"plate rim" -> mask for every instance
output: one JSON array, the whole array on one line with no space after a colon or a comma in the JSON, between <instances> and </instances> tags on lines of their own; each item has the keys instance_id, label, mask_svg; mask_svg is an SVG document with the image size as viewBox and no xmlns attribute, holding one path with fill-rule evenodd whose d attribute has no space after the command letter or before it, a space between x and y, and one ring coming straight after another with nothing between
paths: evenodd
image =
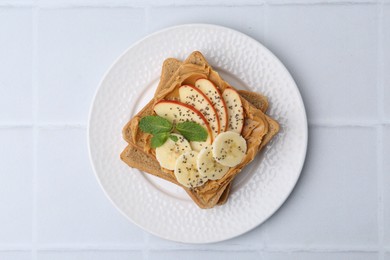
<instances>
[{"instance_id":1,"label":"plate rim","mask_svg":"<svg viewBox=\"0 0 390 260\"><path fill-rule=\"evenodd\" d=\"M101 78L98 84L89 107L86 135L87 135L87 144L89 161L92 167L93 173L100 187L104 191L105 196L116 209L127 219L132 223L139 227L144 231L166 240L186 244L209 244L216 243L232 239L240 236L252 230L261 225L276 213L288 199L295 188L299 179L300 179L304 165L305 165L307 153L309 131L307 114L305 105L302 96L294 79L286 67L274 53L261 43L250 36L235 29L228 27L215 24L203 23L185 23L183 24L166 27L148 34L132 44L123 51L109 66ZM146 40L162 33L184 27L203 27L214 28L222 30L226 30L239 35L245 38L261 48L271 56L295 86L294 90L297 94L299 103L302 109L303 115L303 121L302 126L304 130L303 136L304 148L300 159L299 172L289 190L285 192L285 195L270 213L268 216L261 221L246 229L233 235L218 239L206 241L194 241L190 242L172 239L157 233L143 226L132 219L116 204L107 192L102 183L101 179L99 178L92 154L91 145L91 121L93 112L97 97L100 91L104 81L117 63L132 49Z\"/></svg>"}]
</instances>

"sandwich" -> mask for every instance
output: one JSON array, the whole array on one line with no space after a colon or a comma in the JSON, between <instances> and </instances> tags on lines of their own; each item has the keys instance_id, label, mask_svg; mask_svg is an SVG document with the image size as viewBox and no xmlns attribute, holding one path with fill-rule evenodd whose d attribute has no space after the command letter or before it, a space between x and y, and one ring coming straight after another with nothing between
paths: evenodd
<instances>
[{"instance_id":1,"label":"sandwich","mask_svg":"<svg viewBox=\"0 0 390 260\"><path fill-rule=\"evenodd\" d=\"M217 205L222 205L227 201L233 180L242 169L251 162L279 131L279 124L266 113L268 106L268 101L266 97L258 93L244 90L238 90L223 80L220 76L210 65L200 52L195 51L183 62L173 58L168 58L163 63L160 80L152 100L123 127L123 137L128 144L121 154L121 159L130 166L164 179L182 187L200 208L212 208Z\"/></svg>"}]
</instances>

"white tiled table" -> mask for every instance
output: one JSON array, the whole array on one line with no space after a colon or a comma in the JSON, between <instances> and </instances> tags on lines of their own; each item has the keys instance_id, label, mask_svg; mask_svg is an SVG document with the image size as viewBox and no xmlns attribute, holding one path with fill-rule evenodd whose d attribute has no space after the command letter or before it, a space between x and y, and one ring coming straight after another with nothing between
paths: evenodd
<instances>
[{"instance_id":1,"label":"white tiled table","mask_svg":"<svg viewBox=\"0 0 390 260\"><path fill-rule=\"evenodd\" d=\"M359 259L390 259L390 1L272 0L268 1L244 0L213 1L153 0L0 0L0 260L117 259L208 259ZM245 33L260 41L279 57L295 78L306 104L310 132L308 154L301 178L291 196L279 211L263 225L240 237L220 243L208 245L186 245L163 240L145 232L125 219L110 203L101 190L92 172L87 153L86 128L89 105L100 79L111 63L131 44L150 33L162 28L183 23L212 23L227 26Z\"/></svg>"}]
</instances>

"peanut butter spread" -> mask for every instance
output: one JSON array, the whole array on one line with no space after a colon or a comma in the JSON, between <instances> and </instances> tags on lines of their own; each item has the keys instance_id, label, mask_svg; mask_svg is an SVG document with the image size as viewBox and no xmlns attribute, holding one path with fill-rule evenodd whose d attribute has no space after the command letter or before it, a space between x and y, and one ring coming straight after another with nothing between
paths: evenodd
<instances>
[{"instance_id":1,"label":"peanut butter spread","mask_svg":"<svg viewBox=\"0 0 390 260\"><path fill-rule=\"evenodd\" d=\"M165 87L160 89L162 91L157 91L155 96L128 124L127 131L131 131L132 140L134 144L148 154L155 157L155 149L150 148L150 143L151 135L141 132L138 126L140 119L145 116L154 114L153 108L156 103L161 100L179 100L179 95L178 88L184 84L195 85L195 81L200 78L206 78L213 82L219 89L222 93L230 85L223 81L217 72L207 65L200 65L188 63L184 63L176 72L172 78L167 82ZM209 202L221 188L226 186L244 166L253 160L257 153L263 138L268 133L268 124L265 116L263 112L255 107L243 98L241 99L244 110L245 123L241 134L247 142L247 152L244 158L240 164L234 167L230 168L228 172L219 180L209 180L203 185L192 189L191 191L196 193L199 198L205 203ZM173 171L162 169L165 172L169 174L175 179Z\"/></svg>"}]
</instances>

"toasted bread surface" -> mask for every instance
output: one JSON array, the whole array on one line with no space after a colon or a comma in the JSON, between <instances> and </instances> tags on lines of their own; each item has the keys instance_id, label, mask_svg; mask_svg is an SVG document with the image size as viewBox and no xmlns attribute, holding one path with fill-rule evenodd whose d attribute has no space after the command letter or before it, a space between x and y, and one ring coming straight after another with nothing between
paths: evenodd
<instances>
[{"instance_id":1,"label":"toasted bread surface","mask_svg":"<svg viewBox=\"0 0 390 260\"><path fill-rule=\"evenodd\" d=\"M148 115L153 114L153 107L155 103L162 99L170 99L175 98L177 88L182 84L193 83L198 77L206 77L216 84L218 88L222 91L227 87L231 87L219 77L218 73L213 70L200 52L194 52L182 63L176 59L170 58L164 61L159 84L156 90L154 98L123 128L123 137L129 144L126 149L122 152L121 157L128 165L162 178L179 185L176 180L172 171L161 169L155 157L154 149L149 148L150 135L144 133L138 130L138 124L141 117ZM231 182L244 166L252 161L257 153L276 133L279 128L277 122L267 116L263 112L268 108L268 101L264 96L247 91L239 91L240 96L241 95L245 113L246 121L242 134L247 141L248 145L248 149L247 154L242 163L236 167L230 169L226 175L219 180L206 182L204 185L191 189L183 187L198 206L202 208L210 208L218 204L223 204L227 199L231 185ZM132 155L137 152L137 156Z\"/></svg>"}]
</instances>

